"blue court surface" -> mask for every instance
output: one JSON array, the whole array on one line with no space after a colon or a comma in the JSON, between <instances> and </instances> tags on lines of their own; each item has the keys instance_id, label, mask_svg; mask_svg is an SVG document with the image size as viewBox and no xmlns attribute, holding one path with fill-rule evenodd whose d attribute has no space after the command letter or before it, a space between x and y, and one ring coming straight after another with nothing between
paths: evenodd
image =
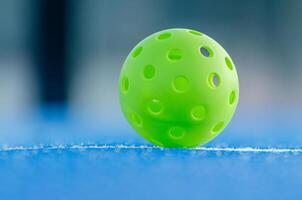
<instances>
[{"instance_id":1,"label":"blue court surface","mask_svg":"<svg viewBox=\"0 0 302 200\"><path fill-rule=\"evenodd\" d=\"M116 124L111 124L104 119L93 121L71 115L57 112L29 115L26 119L14 120L1 119L0 175L1 179L0 188L0 199L54 199L58 200L67 199L199 199L301 199L302 167L301 131L298 121L298 113L290 113L297 121L285 121L278 112L269 115L262 113L245 115L241 112L237 113L231 123L220 136L207 145L193 149L167 149L155 147L145 141L139 136L122 120Z\"/></svg>"}]
</instances>

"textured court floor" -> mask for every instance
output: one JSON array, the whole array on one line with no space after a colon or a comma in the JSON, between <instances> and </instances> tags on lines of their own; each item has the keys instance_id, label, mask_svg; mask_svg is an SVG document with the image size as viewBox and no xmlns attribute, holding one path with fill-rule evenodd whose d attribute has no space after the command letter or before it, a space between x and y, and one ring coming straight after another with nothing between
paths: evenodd
<instances>
[{"instance_id":1,"label":"textured court floor","mask_svg":"<svg viewBox=\"0 0 302 200\"><path fill-rule=\"evenodd\" d=\"M271 116L259 115L258 119L253 119L247 116L235 117L231 124L221 136L205 146L192 149L165 149L152 146L143 140L125 124L121 123L114 125L102 120L102 122L93 122L55 115L51 117L29 117L26 121L1 121L0 148L0 199L10 200L21 199L63 199L174 199L278 199L301 199L302 169L301 128L297 125L299 121L285 121L277 115Z\"/></svg>"}]
</instances>

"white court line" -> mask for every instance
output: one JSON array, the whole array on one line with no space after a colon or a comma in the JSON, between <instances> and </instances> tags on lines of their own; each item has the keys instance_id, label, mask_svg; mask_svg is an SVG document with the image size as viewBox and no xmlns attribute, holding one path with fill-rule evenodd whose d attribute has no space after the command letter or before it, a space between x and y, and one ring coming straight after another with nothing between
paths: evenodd
<instances>
[{"instance_id":1,"label":"white court line","mask_svg":"<svg viewBox=\"0 0 302 200\"><path fill-rule=\"evenodd\" d=\"M124 144L116 145L102 145L92 144L94 145L88 144L75 144L71 145L51 145L29 146L14 146L16 147L4 146L0 147L0 152L19 151L36 151L59 150L99 150L97 149L104 150L136 150L134 149L143 150L147 149L162 150L170 150L163 148L154 146L136 145L122 145ZM197 148L183 149L180 150L186 150L214 152L223 152L254 153L302 153L302 148L264 148L244 147L240 148L232 147L195 147Z\"/></svg>"}]
</instances>

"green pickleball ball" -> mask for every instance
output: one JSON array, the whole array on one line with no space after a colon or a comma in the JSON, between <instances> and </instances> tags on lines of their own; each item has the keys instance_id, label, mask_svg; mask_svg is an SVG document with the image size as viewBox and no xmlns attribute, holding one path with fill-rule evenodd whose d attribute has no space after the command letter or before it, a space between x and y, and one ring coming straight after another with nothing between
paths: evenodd
<instances>
[{"instance_id":1,"label":"green pickleball ball","mask_svg":"<svg viewBox=\"0 0 302 200\"><path fill-rule=\"evenodd\" d=\"M149 36L137 44L135 48L131 51L124 63L120 74L119 85L119 92L121 108L130 125L147 140L157 145L165 147L192 147L204 144L216 137L226 126L230 121L235 111L237 105L239 93L239 84L236 70L231 58L225 50L214 40L208 36L200 32L187 29L168 29L156 33Z\"/></svg>"}]
</instances>

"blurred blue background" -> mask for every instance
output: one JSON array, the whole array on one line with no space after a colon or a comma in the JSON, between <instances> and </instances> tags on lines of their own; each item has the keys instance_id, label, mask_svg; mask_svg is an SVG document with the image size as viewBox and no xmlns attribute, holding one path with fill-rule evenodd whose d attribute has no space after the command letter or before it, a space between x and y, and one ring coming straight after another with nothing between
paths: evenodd
<instances>
[{"instance_id":1,"label":"blurred blue background","mask_svg":"<svg viewBox=\"0 0 302 200\"><path fill-rule=\"evenodd\" d=\"M205 147L300 148L302 143L301 113L302 109L302 58L300 54L302 50L302 1L262 0L247 1L235 0L228 1L218 0L183 1L179 0L154 1L136 0L126 1L116 0L0 0L0 176L2 180L0 192L0 199L116 199L120 198L137 199L153 199L157 196L149 190L156 190L159 197L170 199L198 199L202 197L214 199L297 199L302 196L298 186L302 183L300 168L302 163L300 154L248 153L207 152L190 150L129 149L79 150L20 150L6 151L8 147L51 145L98 144L150 145L131 129L122 115L119 107L117 82L122 64L130 50L141 40L152 33L169 28L191 28L205 33L215 39L229 52L236 66L240 81L240 100L235 116L223 133Z\"/></svg>"},{"instance_id":2,"label":"blurred blue background","mask_svg":"<svg viewBox=\"0 0 302 200\"><path fill-rule=\"evenodd\" d=\"M118 99L117 82L122 63L133 46L148 35L162 29L178 27L191 28L204 32L217 40L231 55L236 65L240 80L240 100L234 119L226 130L229 136L234 135L228 143L240 138L249 138L245 144L290 146L300 144L300 135L299 116L301 112L302 92L300 88L302 84L301 55L302 30L301 13L302 5L300 1L265 0L247 1L234 0L226 2L221 0L187 1L156 1L87 0L65 1L3 0L0 5L0 144L13 144L31 137L33 142L40 142L39 138L53 137L47 143L60 142L60 137L49 136L63 130L55 126L61 126L62 119L56 121L55 113L65 120L69 120L84 129L83 140L87 135L85 142L93 142L99 138L119 134L123 137L137 137L125 121L120 111ZM73 140L75 130L57 134ZM42 123L34 120L41 120L51 126L44 131ZM94 131L94 136L88 136Z\"/></svg>"}]
</instances>

